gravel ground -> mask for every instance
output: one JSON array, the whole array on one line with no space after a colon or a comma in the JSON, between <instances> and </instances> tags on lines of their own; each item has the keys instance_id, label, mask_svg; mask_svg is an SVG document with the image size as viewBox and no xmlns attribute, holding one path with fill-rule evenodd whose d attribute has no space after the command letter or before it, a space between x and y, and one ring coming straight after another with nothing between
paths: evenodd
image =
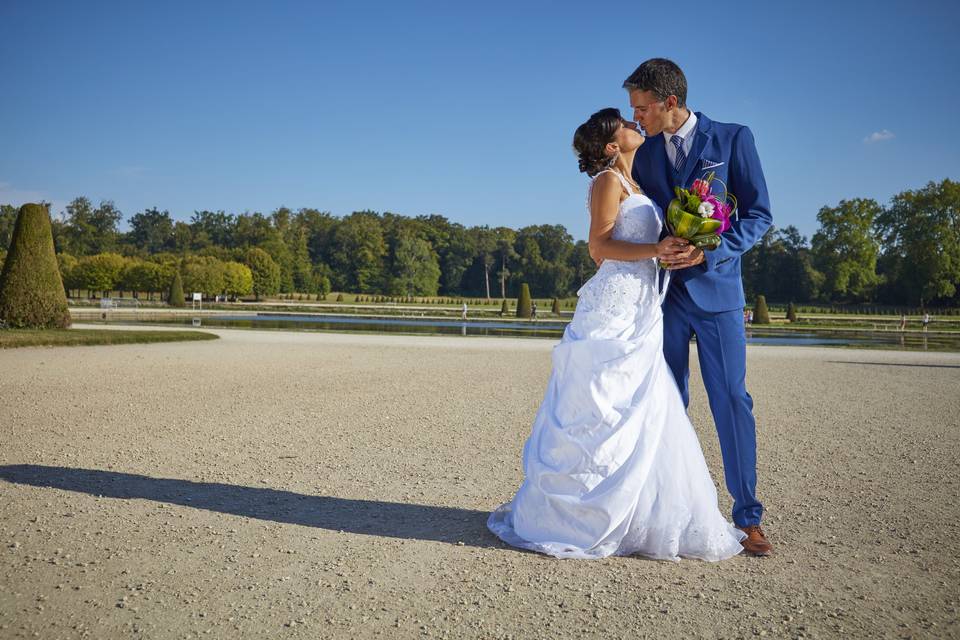
<instances>
[{"instance_id":1,"label":"gravel ground","mask_svg":"<svg viewBox=\"0 0 960 640\"><path fill-rule=\"evenodd\" d=\"M922 638L959 637L960 545L957 459L960 449L960 355L810 348L750 347L748 379L758 418L760 494L767 508L765 527L777 549L770 559L739 557L718 564L615 558L596 561L562 561L505 547L484 528L488 511L511 497L521 480L520 451L549 375L551 340L378 336L220 330L221 341L72 348L24 348L0 354L0 638L460 638L819 637ZM691 413L715 479L721 479L719 450L701 383L695 369ZM721 508L729 511L729 497L721 490Z\"/></svg>"}]
</instances>

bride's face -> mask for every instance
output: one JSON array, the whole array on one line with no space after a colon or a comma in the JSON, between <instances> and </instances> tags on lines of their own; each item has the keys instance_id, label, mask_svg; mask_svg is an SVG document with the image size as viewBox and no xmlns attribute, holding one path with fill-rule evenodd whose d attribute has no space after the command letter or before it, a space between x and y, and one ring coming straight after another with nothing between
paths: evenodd
<instances>
[{"instance_id":1,"label":"bride's face","mask_svg":"<svg viewBox=\"0 0 960 640\"><path fill-rule=\"evenodd\" d=\"M629 121L623 120L620 127L615 134L612 143L617 145L621 153L634 151L642 145L645 139L639 132L636 123Z\"/></svg>"}]
</instances>

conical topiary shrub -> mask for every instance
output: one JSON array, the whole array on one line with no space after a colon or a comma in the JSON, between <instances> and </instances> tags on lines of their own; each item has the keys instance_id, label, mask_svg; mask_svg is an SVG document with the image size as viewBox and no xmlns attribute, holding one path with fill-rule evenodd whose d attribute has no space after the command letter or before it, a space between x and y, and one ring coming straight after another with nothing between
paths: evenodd
<instances>
[{"instance_id":1,"label":"conical topiary shrub","mask_svg":"<svg viewBox=\"0 0 960 640\"><path fill-rule=\"evenodd\" d=\"M181 277L178 268L174 272L174 276L170 286L168 297L168 305L175 307L185 307L185 300L183 290Z\"/></svg>"},{"instance_id":2,"label":"conical topiary shrub","mask_svg":"<svg viewBox=\"0 0 960 640\"><path fill-rule=\"evenodd\" d=\"M521 318L530 318L532 314L530 290L528 284L524 283L521 286L520 294L518 300L516 313L516 317Z\"/></svg>"},{"instance_id":3,"label":"conical topiary shrub","mask_svg":"<svg viewBox=\"0 0 960 640\"><path fill-rule=\"evenodd\" d=\"M794 303L790 302L787 309L786 318L788 321L792 323L797 321L797 311L796 307Z\"/></svg>"},{"instance_id":4,"label":"conical topiary shrub","mask_svg":"<svg viewBox=\"0 0 960 640\"><path fill-rule=\"evenodd\" d=\"M505 298L502 302L500 314L502 316L508 315L510 310L508 301Z\"/></svg>"},{"instance_id":5,"label":"conical topiary shrub","mask_svg":"<svg viewBox=\"0 0 960 640\"><path fill-rule=\"evenodd\" d=\"M11 243L0 276L0 321L13 328L68 328L71 323L66 297L55 252L49 215L46 205L26 204L20 208L14 227Z\"/></svg>"},{"instance_id":6,"label":"conical topiary shrub","mask_svg":"<svg viewBox=\"0 0 960 640\"><path fill-rule=\"evenodd\" d=\"M757 295L754 311L753 324L770 324L770 319L769 312L764 295Z\"/></svg>"},{"instance_id":7,"label":"conical topiary shrub","mask_svg":"<svg viewBox=\"0 0 960 640\"><path fill-rule=\"evenodd\" d=\"M551 310L553 314L558 315L560 314L560 304L558 299L554 297Z\"/></svg>"}]
</instances>

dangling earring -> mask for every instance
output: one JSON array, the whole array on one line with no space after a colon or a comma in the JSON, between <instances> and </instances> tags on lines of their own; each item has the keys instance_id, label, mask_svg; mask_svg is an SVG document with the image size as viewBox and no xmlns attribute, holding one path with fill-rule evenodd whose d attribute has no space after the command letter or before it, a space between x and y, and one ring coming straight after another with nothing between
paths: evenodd
<instances>
[{"instance_id":1,"label":"dangling earring","mask_svg":"<svg viewBox=\"0 0 960 640\"><path fill-rule=\"evenodd\" d=\"M605 169L609 169L613 168L616 164L618 159L619 159L620 153L618 152L612 156L610 156L608 161L606 165L605 164Z\"/></svg>"}]
</instances>

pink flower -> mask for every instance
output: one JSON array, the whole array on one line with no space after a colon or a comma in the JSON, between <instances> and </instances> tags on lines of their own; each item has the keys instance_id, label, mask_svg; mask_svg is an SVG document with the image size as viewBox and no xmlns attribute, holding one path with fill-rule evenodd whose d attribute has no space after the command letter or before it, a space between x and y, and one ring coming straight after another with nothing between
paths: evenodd
<instances>
[{"instance_id":1,"label":"pink flower","mask_svg":"<svg viewBox=\"0 0 960 640\"><path fill-rule=\"evenodd\" d=\"M714 211L712 218L721 221L721 226L717 233L721 234L730 228L731 224L729 215L730 213L730 206L725 203L720 203L718 207Z\"/></svg>"},{"instance_id":2,"label":"pink flower","mask_svg":"<svg viewBox=\"0 0 960 640\"><path fill-rule=\"evenodd\" d=\"M702 199L705 199L710 193L710 187L709 182L701 179L697 179L693 183L692 188L692 192Z\"/></svg>"}]
</instances>

